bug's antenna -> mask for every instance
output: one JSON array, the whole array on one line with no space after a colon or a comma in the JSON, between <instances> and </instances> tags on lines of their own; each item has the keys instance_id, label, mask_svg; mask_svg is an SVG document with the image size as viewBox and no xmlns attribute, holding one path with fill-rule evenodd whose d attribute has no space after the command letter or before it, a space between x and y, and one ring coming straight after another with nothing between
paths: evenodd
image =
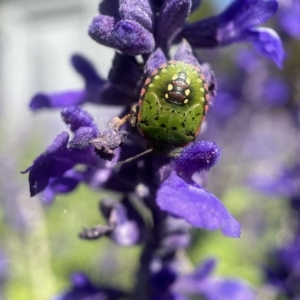
<instances>
[{"instance_id":1,"label":"bug's antenna","mask_svg":"<svg viewBox=\"0 0 300 300\"><path fill-rule=\"evenodd\" d=\"M153 148L151 148L135 156L120 162L115 165L114 166L114 167L118 167L124 164L134 160L144 155L152 152L153 150Z\"/></svg>"}]
</instances>

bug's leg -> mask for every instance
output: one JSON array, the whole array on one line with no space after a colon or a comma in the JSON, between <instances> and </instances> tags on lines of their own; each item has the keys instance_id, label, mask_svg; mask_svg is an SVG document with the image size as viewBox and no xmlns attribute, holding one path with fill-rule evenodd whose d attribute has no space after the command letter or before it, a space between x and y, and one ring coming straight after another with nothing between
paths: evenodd
<instances>
[{"instance_id":1,"label":"bug's leg","mask_svg":"<svg viewBox=\"0 0 300 300\"><path fill-rule=\"evenodd\" d=\"M130 115L131 115L130 113L126 115L120 119L119 117L115 117L109 122L108 126L113 129L116 130L117 130L124 124L130 120Z\"/></svg>"},{"instance_id":2,"label":"bug's leg","mask_svg":"<svg viewBox=\"0 0 300 300\"><path fill-rule=\"evenodd\" d=\"M139 110L139 106L140 105L136 104L132 106L130 113L130 121L131 127L136 127L137 123L138 114Z\"/></svg>"},{"instance_id":3,"label":"bug's leg","mask_svg":"<svg viewBox=\"0 0 300 300\"><path fill-rule=\"evenodd\" d=\"M113 129L117 130L124 124L129 121L132 127L136 127L138 112L139 107L138 104L136 104L132 106L130 113L121 118L117 117L114 117L109 123L109 127Z\"/></svg>"}]
</instances>

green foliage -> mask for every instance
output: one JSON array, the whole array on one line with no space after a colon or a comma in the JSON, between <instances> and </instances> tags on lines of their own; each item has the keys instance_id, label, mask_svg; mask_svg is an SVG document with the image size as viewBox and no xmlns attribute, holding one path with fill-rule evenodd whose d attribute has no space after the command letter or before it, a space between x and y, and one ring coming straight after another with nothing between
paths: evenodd
<instances>
[{"instance_id":1,"label":"green foliage","mask_svg":"<svg viewBox=\"0 0 300 300\"><path fill-rule=\"evenodd\" d=\"M139 247L122 248L115 245L109 240L105 238L94 241L86 241L78 238L78 234L84 226L90 227L100 223L105 224L97 208L100 197L113 197L108 193L98 193L82 186L76 192L69 195L57 197L53 206L44 207L38 197L23 200L28 202L32 214L28 224L29 228L22 230L15 228L8 228L2 223L1 230L4 243L4 249L9 258L9 276L6 288L7 299L22 300L30 299L35 300L49 299L69 287L69 276L76 271L86 272L97 286L102 284L117 285L127 289L131 287L139 251ZM118 195L113 196L117 199Z\"/></svg>"}]
</instances>

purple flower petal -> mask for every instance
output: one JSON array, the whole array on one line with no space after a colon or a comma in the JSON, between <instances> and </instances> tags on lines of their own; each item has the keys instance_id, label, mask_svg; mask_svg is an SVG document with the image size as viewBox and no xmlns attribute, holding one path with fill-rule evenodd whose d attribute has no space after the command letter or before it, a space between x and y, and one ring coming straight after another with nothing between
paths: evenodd
<instances>
[{"instance_id":1,"label":"purple flower petal","mask_svg":"<svg viewBox=\"0 0 300 300\"><path fill-rule=\"evenodd\" d=\"M64 292L64 293L53 298L53 300L99 300L116 299L126 298L127 296L125 292L113 288L103 287L98 287L94 286L87 276L85 274L77 272L77 273L72 274L71 279L72 287L68 290Z\"/></svg>"},{"instance_id":2,"label":"purple flower petal","mask_svg":"<svg viewBox=\"0 0 300 300\"><path fill-rule=\"evenodd\" d=\"M114 229L110 236L115 242L121 245L127 246L132 245L139 243L144 240L145 229L145 225L143 219L132 204L129 199L125 197L120 204L119 203L108 201L107 202L103 201L101 203L101 210L104 216L107 220L109 224L114 225Z\"/></svg>"},{"instance_id":3,"label":"purple flower petal","mask_svg":"<svg viewBox=\"0 0 300 300\"><path fill-rule=\"evenodd\" d=\"M74 54L71 58L71 62L76 71L85 79L86 84L96 84L100 85L104 83L105 81L98 74L95 68L91 62L90 62L84 57L78 54Z\"/></svg>"},{"instance_id":4,"label":"purple flower petal","mask_svg":"<svg viewBox=\"0 0 300 300\"><path fill-rule=\"evenodd\" d=\"M42 199L45 203L49 204L53 202L56 195L57 194L64 194L72 192L78 185L78 184L84 180L84 173L73 169L66 171L63 175L63 176L51 179L50 179L49 183L45 189L42 194Z\"/></svg>"},{"instance_id":5,"label":"purple flower petal","mask_svg":"<svg viewBox=\"0 0 300 300\"><path fill-rule=\"evenodd\" d=\"M228 25L232 21L231 28L239 30L252 27L263 24L275 14L278 9L278 2L275 0L237 0L232 2L232 3L219 17L220 22L222 28L225 24ZM230 29L230 27L227 28Z\"/></svg>"},{"instance_id":6,"label":"purple flower petal","mask_svg":"<svg viewBox=\"0 0 300 300\"><path fill-rule=\"evenodd\" d=\"M217 38L217 31L220 24L217 17L210 17L212 18L205 19L194 23L188 24L183 25L182 29L177 38L179 40L183 39L183 38L187 40L192 47L215 47L219 45L219 42Z\"/></svg>"},{"instance_id":7,"label":"purple flower petal","mask_svg":"<svg viewBox=\"0 0 300 300\"><path fill-rule=\"evenodd\" d=\"M106 46L113 47L113 44L111 38L112 32L116 22L115 18L109 16L103 15L101 15L94 18L89 28L88 32L91 37L97 42Z\"/></svg>"},{"instance_id":8,"label":"purple flower petal","mask_svg":"<svg viewBox=\"0 0 300 300\"><path fill-rule=\"evenodd\" d=\"M70 140L69 146L70 148L83 149L84 149L90 146L90 141L96 137L97 136L97 132L95 132L94 128L88 127L81 127L77 129L72 140L71 142Z\"/></svg>"},{"instance_id":9,"label":"purple flower petal","mask_svg":"<svg viewBox=\"0 0 300 300\"><path fill-rule=\"evenodd\" d=\"M275 31L269 28L259 28L248 30L244 37L248 36L248 38L253 44L256 50L263 55L271 59L275 62L278 67L282 67L283 60L285 56L285 51L284 51L281 39Z\"/></svg>"},{"instance_id":10,"label":"purple flower petal","mask_svg":"<svg viewBox=\"0 0 300 300\"><path fill-rule=\"evenodd\" d=\"M128 199L125 197L121 203L116 201L107 199L102 201L100 207L102 213L105 219L106 219L107 225L97 225L90 229L85 229L80 233L80 237L84 239L95 239L99 238L104 235L108 236L115 242L120 245L125 246L129 246L134 245L142 241L144 237L144 233L145 227L144 223L141 217L137 212Z\"/></svg>"},{"instance_id":11,"label":"purple flower petal","mask_svg":"<svg viewBox=\"0 0 300 300\"><path fill-rule=\"evenodd\" d=\"M119 0L102 0L99 6L99 11L101 15L107 15L115 18L118 19L120 18L119 13Z\"/></svg>"},{"instance_id":12,"label":"purple flower petal","mask_svg":"<svg viewBox=\"0 0 300 300\"><path fill-rule=\"evenodd\" d=\"M75 69L84 79L86 88L84 90L72 91L68 91L56 93L50 93L49 95L42 93L35 95L32 99L30 103L30 108L35 111L43 108L60 107L66 107L72 105L80 105L86 102L92 102L94 103L101 102L100 92L105 86L106 81L99 76L96 70L92 64L87 59L80 55L77 54L72 56L71 61L72 64Z\"/></svg>"},{"instance_id":13,"label":"purple flower petal","mask_svg":"<svg viewBox=\"0 0 300 300\"><path fill-rule=\"evenodd\" d=\"M34 111L44 108L59 107L64 107L72 105L80 105L84 102L85 102L86 95L85 91L79 90L81 91L72 91L57 93L52 93L48 95L46 94L40 93L35 95L30 102L29 108Z\"/></svg>"},{"instance_id":14,"label":"purple flower petal","mask_svg":"<svg viewBox=\"0 0 300 300\"><path fill-rule=\"evenodd\" d=\"M292 37L298 39L300 38L300 4L298 0L291 0L293 1L289 1L282 3L279 12L279 22L283 30Z\"/></svg>"},{"instance_id":15,"label":"purple flower petal","mask_svg":"<svg viewBox=\"0 0 300 300\"><path fill-rule=\"evenodd\" d=\"M216 267L216 260L213 258L207 258L199 265L196 268L193 273L183 275L179 277L175 284L174 289L176 291L184 293L184 294L193 295L201 294L203 285L205 285L205 282L210 279L211 276Z\"/></svg>"},{"instance_id":16,"label":"purple flower petal","mask_svg":"<svg viewBox=\"0 0 300 300\"><path fill-rule=\"evenodd\" d=\"M256 299L253 289L248 285L244 282L238 279L225 279L219 278L221 279L213 279L205 281L202 286L202 290L200 294L205 296L205 299L210 300L220 299L221 298L225 300L252 300Z\"/></svg>"},{"instance_id":17,"label":"purple flower petal","mask_svg":"<svg viewBox=\"0 0 300 300\"><path fill-rule=\"evenodd\" d=\"M262 1L258 0L236 0L222 13L218 16L211 17L191 24L185 24L178 38L186 38L192 47L215 47L219 45L228 45L237 42L248 41L252 34L252 41L259 52L270 58L272 58L277 65L281 65L284 54L280 39L273 34L269 33L267 36L264 29L254 29L254 26L261 25L274 15L278 8L278 3L274 0L266 0Z\"/></svg>"},{"instance_id":18,"label":"purple flower petal","mask_svg":"<svg viewBox=\"0 0 300 300\"><path fill-rule=\"evenodd\" d=\"M163 239L161 243L161 247L166 251L175 251L175 250L187 248L190 242L190 232L191 225L186 222L185 220L168 216L166 219L163 234Z\"/></svg>"},{"instance_id":19,"label":"purple flower petal","mask_svg":"<svg viewBox=\"0 0 300 300\"><path fill-rule=\"evenodd\" d=\"M86 112L77 107L72 106L65 109L62 113L65 122L70 125L72 131L75 132L75 140L69 143L69 134L64 132L57 136L53 143L48 147L46 151L36 158L31 166L21 173L29 173L30 194L33 196L45 189L51 179L60 177L68 170L81 163L93 165L97 163L97 156L94 154L93 149L88 142L88 140L97 136L98 129L91 116Z\"/></svg>"},{"instance_id":20,"label":"purple flower petal","mask_svg":"<svg viewBox=\"0 0 300 300\"><path fill-rule=\"evenodd\" d=\"M174 60L178 60L182 61L186 63L192 64L192 65L200 67L200 65L196 57L194 56L192 48L186 40L183 40L180 44L174 56Z\"/></svg>"},{"instance_id":21,"label":"purple flower petal","mask_svg":"<svg viewBox=\"0 0 300 300\"><path fill-rule=\"evenodd\" d=\"M89 127L93 129L94 138L95 137L96 137L98 133L98 129L96 123L95 125L93 117L90 114L83 110L79 107L75 106L69 106L64 109L61 113L63 119L66 124L70 125L70 128L73 133L81 127Z\"/></svg>"},{"instance_id":22,"label":"purple flower petal","mask_svg":"<svg viewBox=\"0 0 300 300\"><path fill-rule=\"evenodd\" d=\"M187 174L191 176L194 172L204 170L209 170L212 166L218 162L220 158L221 150L218 145L213 142L207 141L196 141L183 148L183 149L179 156L174 160L175 168L176 172L182 174Z\"/></svg>"},{"instance_id":23,"label":"purple flower petal","mask_svg":"<svg viewBox=\"0 0 300 300\"><path fill-rule=\"evenodd\" d=\"M269 103L273 105L284 105L289 101L290 97L290 89L288 84L283 78L277 77L271 77L265 82L263 92L263 98Z\"/></svg>"},{"instance_id":24,"label":"purple flower petal","mask_svg":"<svg viewBox=\"0 0 300 300\"><path fill-rule=\"evenodd\" d=\"M131 20L135 21L151 32L153 31L153 20L154 18L153 13L150 4L148 0L120 0L119 8L119 12L121 17L121 19L127 20Z\"/></svg>"},{"instance_id":25,"label":"purple flower petal","mask_svg":"<svg viewBox=\"0 0 300 300\"><path fill-rule=\"evenodd\" d=\"M137 22L130 20L122 20L116 23L112 17L104 16L97 16L93 21L89 28L89 33L92 38L99 43L107 46L115 48L127 54L132 55L137 55L151 52L154 48L155 45L153 36L150 32Z\"/></svg>"},{"instance_id":26,"label":"purple flower petal","mask_svg":"<svg viewBox=\"0 0 300 300\"><path fill-rule=\"evenodd\" d=\"M136 102L138 98L135 94L135 92L133 89L131 94L128 93L128 86L127 82L122 82L123 86L119 87L114 84L110 83L112 82L108 82L102 87L98 97L93 99L97 101L90 101L99 104L111 105L116 106L114 105L123 106L131 106L136 103ZM125 87L126 86L125 90L121 89L121 88Z\"/></svg>"},{"instance_id":27,"label":"purple flower petal","mask_svg":"<svg viewBox=\"0 0 300 300\"><path fill-rule=\"evenodd\" d=\"M150 76L154 70L158 69L158 67L167 62L167 60L163 52L160 48L157 48L150 56L147 61L145 67L145 72L146 76Z\"/></svg>"},{"instance_id":28,"label":"purple flower petal","mask_svg":"<svg viewBox=\"0 0 300 300\"><path fill-rule=\"evenodd\" d=\"M141 86L142 84L141 79L143 75L143 71L139 64L134 56L130 56L125 54L116 52L108 77L110 83L114 85L114 89L118 89L124 93L131 97L131 103L137 102L139 97ZM120 105L127 105L123 99L125 97L121 97ZM117 100L119 98L116 94Z\"/></svg>"},{"instance_id":29,"label":"purple flower petal","mask_svg":"<svg viewBox=\"0 0 300 300\"><path fill-rule=\"evenodd\" d=\"M191 8L191 0L165 0L158 18L157 25L157 30L156 34L157 40L157 46L165 49L166 42L170 39L176 30L183 24L190 12Z\"/></svg>"},{"instance_id":30,"label":"purple flower petal","mask_svg":"<svg viewBox=\"0 0 300 300\"><path fill-rule=\"evenodd\" d=\"M151 283L155 290L158 295L168 293L171 285L175 282L177 275L177 274L173 269L168 267L164 267L157 272L153 274L151 279Z\"/></svg>"},{"instance_id":31,"label":"purple flower petal","mask_svg":"<svg viewBox=\"0 0 300 300\"><path fill-rule=\"evenodd\" d=\"M290 198L297 198L300 192L300 181L299 183L300 168L299 164L296 164L291 167L287 168L286 167L281 170L281 173L276 176L274 174L269 177L262 176L257 176L249 179L249 185L261 191L269 196L275 197Z\"/></svg>"},{"instance_id":32,"label":"purple flower petal","mask_svg":"<svg viewBox=\"0 0 300 300\"><path fill-rule=\"evenodd\" d=\"M217 262L216 263L216 259L212 258L207 258L197 267L192 275L195 280L202 280L206 278L210 275L211 275L214 270L215 270Z\"/></svg>"},{"instance_id":33,"label":"purple flower petal","mask_svg":"<svg viewBox=\"0 0 300 300\"><path fill-rule=\"evenodd\" d=\"M56 138L46 151L36 158L31 166L21 173L23 174L29 172L30 195L33 196L45 189L48 184L50 179L61 176L65 172L70 169L77 164L82 163L91 165L96 163L96 156L93 152L92 147L87 148L83 149L68 148L69 135L67 132L63 132Z\"/></svg>"},{"instance_id":34,"label":"purple flower petal","mask_svg":"<svg viewBox=\"0 0 300 300\"><path fill-rule=\"evenodd\" d=\"M162 184L162 185L158 191L156 200L158 205L161 209L184 219L196 227L212 230L221 229L224 235L236 238L240 236L240 225L230 214L219 200L213 195L202 189L189 185L174 173Z\"/></svg>"},{"instance_id":35,"label":"purple flower petal","mask_svg":"<svg viewBox=\"0 0 300 300\"><path fill-rule=\"evenodd\" d=\"M112 34L113 35L112 39L114 40L116 48L125 53L131 55L138 55L146 53L149 53L154 50L155 43L153 35L147 30L138 23L134 21L119 21L116 25Z\"/></svg>"},{"instance_id":36,"label":"purple flower petal","mask_svg":"<svg viewBox=\"0 0 300 300\"><path fill-rule=\"evenodd\" d=\"M238 279L220 278L213 278L209 276L213 270L215 266L215 259L208 259L198 267L194 273L188 274L179 277L174 287L175 291L190 295L201 296L208 300L224 299L225 300L255 300L254 290L244 282Z\"/></svg>"}]
</instances>

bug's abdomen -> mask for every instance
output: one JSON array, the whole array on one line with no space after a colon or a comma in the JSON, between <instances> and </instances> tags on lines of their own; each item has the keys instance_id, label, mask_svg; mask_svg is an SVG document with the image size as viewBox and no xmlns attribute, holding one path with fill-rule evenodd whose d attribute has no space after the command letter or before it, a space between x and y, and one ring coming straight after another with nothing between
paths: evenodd
<instances>
[{"instance_id":1,"label":"bug's abdomen","mask_svg":"<svg viewBox=\"0 0 300 300\"><path fill-rule=\"evenodd\" d=\"M168 93L164 96L166 96L166 101L170 103L179 105L183 105L187 103L187 96L190 94L189 85L187 81L188 77L186 73L184 72L179 72L178 74L174 74L172 78L173 79L169 85L168 86Z\"/></svg>"}]
</instances>

